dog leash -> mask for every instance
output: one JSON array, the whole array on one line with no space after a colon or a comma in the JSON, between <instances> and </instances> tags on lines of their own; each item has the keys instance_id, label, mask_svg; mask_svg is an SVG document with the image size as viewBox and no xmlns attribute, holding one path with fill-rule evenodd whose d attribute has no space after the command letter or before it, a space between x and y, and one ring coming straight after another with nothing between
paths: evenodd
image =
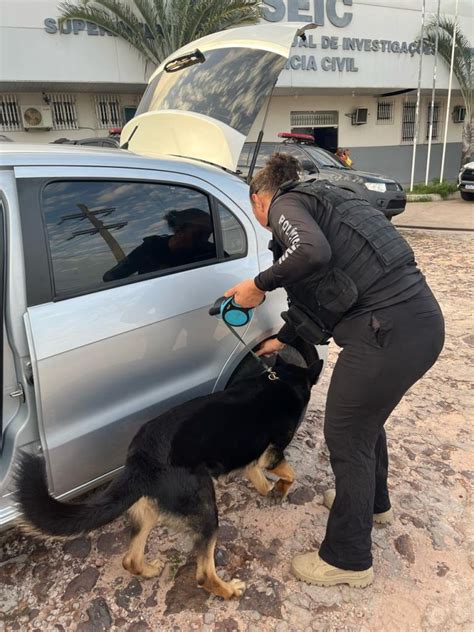
<instances>
[{"instance_id":1,"label":"dog leash","mask_svg":"<svg viewBox=\"0 0 474 632\"><path fill-rule=\"evenodd\" d=\"M245 308L236 303L232 297L228 298L220 297L209 310L209 315L220 315L224 323L229 330L248 351L261 366L266 374L269 380L274 381L279 379L275 371L262 360L247 344L235 330L234 327L238 327L243 326L249 323L252 317L253 309L249 308Z\"/></svg>"}]
</instances>

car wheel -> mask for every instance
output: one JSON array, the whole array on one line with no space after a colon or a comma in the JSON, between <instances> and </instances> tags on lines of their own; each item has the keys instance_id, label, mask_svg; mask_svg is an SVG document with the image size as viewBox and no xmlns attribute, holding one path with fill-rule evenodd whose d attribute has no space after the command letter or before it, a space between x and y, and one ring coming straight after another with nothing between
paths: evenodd
<instances>
[{"instance_id":1,"label":"car wheel","mask_svg":"<svg viewBox=\"0 0 474 632\"><path fill-rule=\"evenodd\" d=\"M461 196L461 198L466 201L474 201L474 193L470 193L465 191L460 190Z\"/></svg>"}]
</instances>

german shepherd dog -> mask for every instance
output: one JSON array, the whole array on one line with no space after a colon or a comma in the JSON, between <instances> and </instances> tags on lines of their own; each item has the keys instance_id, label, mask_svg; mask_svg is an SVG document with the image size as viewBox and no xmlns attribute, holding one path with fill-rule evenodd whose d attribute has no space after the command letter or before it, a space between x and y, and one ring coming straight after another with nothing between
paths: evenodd
<instances>
[{"instance_id":1,"label":"german shepherd dog","mask_svg":"<svg viewBox=\"0 0 474 632\"><path fill-rule=\"evenodd\" d=\"M246 585L237 578L226 583L216 575L214 556L218 526L218 517L213 479L241 468L260 494L266 495L273 489L284 498L294 480L294 471L285 460L284 451L292 439L310 397L311 388L318 379L323 363L319 359L309 369L290 364L277 357L272 376L268 373L240 381L226 390L194 399L172 409L143 425L131 442L123 471L99 494L78 504L58 501L49 494L44 463L40 456L22 454L17 477L17 499L23 512L25 522L36 532L52 536L70 537L87 532L107 524L128 510L132 527L130 546L123 559L123 567L133 574L148 578L157 576L165 564L160 560L149 562L144 559L144 550L149 533L158 522L191 531L195 539L197 558L197 585L225 599L242 596ZM278 478L275 485L266 477L264 470Z\"/></svg>"}]
</instances>

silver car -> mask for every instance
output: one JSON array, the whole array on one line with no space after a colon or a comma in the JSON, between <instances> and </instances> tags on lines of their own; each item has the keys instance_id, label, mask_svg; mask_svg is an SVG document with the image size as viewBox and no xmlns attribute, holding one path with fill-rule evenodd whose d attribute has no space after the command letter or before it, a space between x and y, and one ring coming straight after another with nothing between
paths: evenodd
<instances>
[{"instance_id":1,"label":"silver car","mask_svg":"<svg viewBox=\"0 0 474 632\"><path fill-rule=\"evenodd\" d=\"M212 137L200 135L204 155L198 156L198 139L194 138L190 159L170 156L177 148L170 149L171 131L161 157L152 158L127 151L58 146L23 146L16 143L2 147L0 177L0 291L3 328L1 356L3 385L0 472L0 528L11 523L18 515L13 501L15 460L20 450L44 454L51 491L58 498L76 495L107 480L121 468L129 441L140 425L179 402L226 387L245 373L258 370L253 359L221 321L208 315L209 306L229 287L271 265L271 255L267 248L268 234L254 221L249 204L247 184L227 170L236 165L246 135L217 122L219 148L214 161L210 161ZM251 348L276 333L281 325L280 313L287 306L284 291L276 291L257 309L249 325L239 331ZM269 31L243 51L264 56L274 69L284 65L282 33L286 33L287 56L296 27L273 28L278 43L268 41ZM131 149L145 153L143 130L130 137L140 124L140 117L123 131ZM176 127L177 110L166 118L178 141L185 124ZM313 347L295 344L308 362L317 356ZM242 97L241 104L247 128L251 119L248 99ZM187 112L203 122L212 129L212 116ZM223 40L223 53L232 46L227 31ZM211 36L213 51L219 50L218 34ZM274 86L265 74L264 95ZM233 121L242 121L233 102ZM157 96L156 80L152 78L153 98ZM155 126L147 124L148 133L156 134ZM228 132L233 147L224 146ZM210 53L211 70L218 62ZM253 88L258 92L258 77L254 76ZM152 149L160 148L159 134ZM201 42L200 50L205 58L206 46Z\"/></svg>"}]
</instances>

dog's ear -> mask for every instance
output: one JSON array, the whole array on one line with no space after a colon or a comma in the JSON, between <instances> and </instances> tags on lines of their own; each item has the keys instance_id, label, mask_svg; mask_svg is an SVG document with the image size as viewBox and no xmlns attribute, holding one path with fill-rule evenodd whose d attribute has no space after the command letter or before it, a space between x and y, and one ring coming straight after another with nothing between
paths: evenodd
<instances>
[{"instance_id":1,"label":"dog's ear","mask_svg":"<svg viewBox=\"0 0 474 632\"><path fill-rule=\"evenodd\" d=\"M315 385L322 370L324 364L323 360L318 360L308 367L308 373L311 385Z\"/></svg>"}]
</instances>

